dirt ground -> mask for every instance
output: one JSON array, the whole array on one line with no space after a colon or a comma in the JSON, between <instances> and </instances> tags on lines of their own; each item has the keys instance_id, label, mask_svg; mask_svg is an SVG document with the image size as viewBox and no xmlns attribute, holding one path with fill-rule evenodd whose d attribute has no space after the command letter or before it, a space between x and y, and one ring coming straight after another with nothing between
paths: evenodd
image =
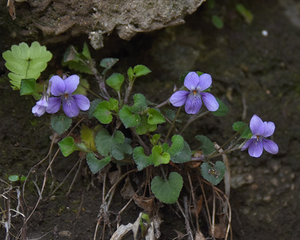
<instances>
[{"instance_id":1,"label":"dirt ground","mask_svg":"<svg viewBox=\"0 0 300 240\"><path fill-rule=\"evenodd\" d=\"M186 24L145 34L138 34L129 42L120 40L115 33L105 38L103 49L91 52L98 62L105 57L116 57L120 59L113 71L125 73L128 67L143 63L152 70L151 74L141 79L135 86L135 91L145 94L148 99L157 103L164 101L172 94L174 84L180 87L179 75L188 70L197 70L211 74L213 78L213 93L225 102L230 110L227 116L220 118L209 116L191 125L192 132L186 132L184 137L194 147L194 133L207 135L210 139L221 144L234 134L231 127L235 121L249 121L253 114L257 114L265 121L274 121L276 128L273 140L279 145L279 153L273 156L265 152L259 159L252 158L245 152L232 153L228 156L231 168L232 186L230 200L232 211L232 224L233 240L266 240L270 239L287 240L300 239L300 200L300 124L300 70L299 66L300 52L300 2L291 0L265 1L238 0L216 1L215 7L211 9L204 3L197 12L185 18ZM29 239L93 239L102 198L102 184L99 177L89 174L85 162L80 170L70 194L65 196L74 177L74 172L69 176L62 187L56 192L54 197L43 199L28 223L27 232ZM30 112L35 100L28 97L20 97L18 92L14 92L3 77L5 73L3 58L1 60L0 97L0 147L1 151L0 170L0 178L7 181L7 177L12 174L26 175L34 164L46 156L49 148L51 131L49 125L50 115L35 118ZM177 215L178 210L175 205L169 206L165 205L161 210L161 217L164 221L161 225L161 239L174 239L177 235L174 229L185 233L184 219ZM60 62L64 51L71 44L81 47L84 41L88 41L86 35L61 44L48 44L47 48L55 55L44 74L45 78L61 69ZM78 154L73 154L67 159L60 156L54 162L52 172L57 184L62 181L78 160ZM129 201L116 194L111 207L112 228L107 227L105 239L109 238L114 229L116 214ZM25 188L25 198L28 205L26 214L30 213L39 197L33 181ZM132 202L121 216L121 223L125 224L134 222L142 210ZM253 21L249 25L234 7L241 2L253 15ZM222 18L225 26L218 30L211 22L211 15L217 15ZM37 184L41 184L43 171L47 166L47 162L35 172ZM21 216L14 218L12 231L15 235L22 223ZM49 193L53 177L49 174L45 190L45 197ZM5 230L3 226L0 230L0 240L5 238ZM124 239L134 239L127 234ZM101 228L98 233L98 240L102 232ZM4 210L2 198L0 206ZM6 185L1 182L0 189Z\"/></svg>"}]
</instances>

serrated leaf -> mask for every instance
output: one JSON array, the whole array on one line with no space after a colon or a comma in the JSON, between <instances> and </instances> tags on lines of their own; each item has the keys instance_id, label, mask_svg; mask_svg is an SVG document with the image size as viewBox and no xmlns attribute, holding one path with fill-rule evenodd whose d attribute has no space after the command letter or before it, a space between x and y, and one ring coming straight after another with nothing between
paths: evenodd
<instances>
[{"instance_id":1,"label":"serrated leaf","mask_svg":"<svg viewBox=\"0 0 300 240\"><path fill-rule=\"evenodd\" d=\"M148 117L146 115L142 115L141 118L141 123L137 126L135 128L137 133L140 135L146 134L148 131L151 132L155 131L157 129L157 125L155 124L149 124L148 121Z\"/></svg>"},{"instance_id":2,"label":"serrated leaf","mask_svg":"<svg viewBox=\"0 0 300 240\"><path fill-rule=\"evenodd\" d=\"M147 102L147 101L144 95L142 94L135 94L133 97L134 101L134 105L131 107L131 111L135 113L138 112L140 112L146 109L148 105Z\"/></svg>"},{"instance_id":3,"label":"serrated leaf","mask_svg":"<svg viewBox=\"0 0 300 240\"><path fill-rule=\"evenodd\" d=\"M183 185L183 180L180 174L176 172L171 172L168 179L164 180L158 176L154 177L151 182L151 189L157 199L158 199L162 202L167 204L171 204L175 203L178 199Z\"/></svg>"},{"instance_id":4,"label":"serrated leaf","mask_svg":"<svg viewBox=\"0 0 300 240\"><path fill-rule=\"evenodd\" d=\"M149 158L150 158L149 161L153 162L153 163L155 167L160 165L163 164L168 164L170 160L170 154L166 152L163 152L162 146L160 145L155 145L152 149L152 153Z\"/></svg>"},{"instance_id":5,"label":"serrated leaf","mask_svg":"<svg viewBox=\"0 0 300 240\"><path fill-rule=\"evenodd\" d=\"M228 113L228 109L226 105L218 98L216 98L216 99L219 104L219 106L218 110L217 110L211 113L214 114L216 116L224 116Z\"/></svg>"},{"instance_id":6,"label":"serrated leaf","mask_svg":"<svg viewBox=\"0 0 300 240\"><path fill-rule=\"evenodd\" d=\"M13 89L18 90L20 89L21 81L23 79L31 79L29 78L37 79L40 75L42 71L44 71L47 66L47 62L52 58L52 54L46 50L46 47L42 46L37 42L33 42L30 47L25 43L21 43L17 46L18 45L13 45L10 50L5 51L2 55L6 61L5 65L7 69L11 71L8 76L12 85Z\"/></svg>"},{"instance_id":7,"label":"serrated leaf","mask_svg":"<svg viewBox=\"0 0 300 240\"><path fill-rule=\"evenodd\" d=\"M106 157L100 160L97 159L93 153L88 153L86 158L88 166L89 166L90 170L93 174L95 174L103 168L111 161L111 157L109 156Z\"/></svg>"},{"instance_id":8,"label":"serrated leaf","mask_svg":"<svg viewBox=\"0 0 300 240\"><path fill-rule=\"evenodd\" d=\"M32 78L30 79L22 79L21 82L20 89L20 93L21 97L23 95L30 95L36 92L35 87L36 89L36 79Z\"/></svg>"},{"instance_id":9,"label":"serrated leaf","mask_svg":"<svg viewBox=\"0 0 300 240\"><path fill-rule=\"evenodd\" d=\"M56 133L61 134L62 134L69 129L72 123L72 119L64 115L60 115L58 116L54 116L51 121L51 126Z\"/></svg>"},{"instance_id":10,"label":"serrated leaf","mask_svg":"<svg viewBox=\"0 0 300 240\"><path fill-rule=\"evenodd\" d=\"M171 147L168 149L168 153L172 156L180 153L182 150L184 146L184 140L182 136L178 135L176 135L172 136L172 140L171 138L172 143Z\"/></svg>"},{"instance_id":11,"label":"serrated leaf","mask_svg":"<svg viewBox=\"0 0 300 240\"><path fill-rule=\"evenodd\" d=\"M203 135L197 135L195 138L202 143L202 144L201 148L203 152L205 155L209 155L215 151L214 145L212 141L205 136Z\"/></svg>"},{"instance_id":12,"label":"serrated leaf","mask_svg":"<svg viewBox=\"0 0 300 240\"><path fill-rule=\"evenodd\" d=\"M202 163L201 166L201 173L204 179L205 179L215 185L219 184L223 178L226 170L226 168L223 162L219 161L218 161L213 165L209 163Z\"/></svg>"},{"instance_id":13,"label":"serrated leaf","mask_svg":"<svg viewBox=\"0 0 300 240\"><path fill-rule=\"evenodd\" d=\"M94 131L83 124L81 129L80 132L81 139L83 143L84 143L86 147L92 151L96 151L94 136Z\"/></svg>"},{"instance_id":14,"label":"serrated leaf","mask_svg":"<svg viewBox=\"0 0 300 240\"><path fill-rule=\"evenodd\" d=\"M153 164L150 160L149 157L144 154L144 149L141 147L137 147L133 149L133 158L137 166L138 171L140 171L149 166Z\"/></svg>"},{"instance_id":15,"label":"serrated leaf","mask_svg":"<svg viewBox=\"0 0 300 240\"><path fill-rule=\"evenodd\" d=\"M58 143L58 144L63 155L63 156L67 157L68 156L72 153L77 150L80 150L76 145L73 138L69 136L69 137L64 138L64 139L59 142Z\"/></svg>"},{"instance_id":16,"label":"serrated leaf","mask_svg":"<svg viewBox=\"0 0 300 240\"><path fill-rule=\"evenodd\" d=\"M185 141L184 140L184 145L182 150L177 154L171 156L171 158L172 162L177 163L182 163L187 162L191 160L191 157L192 153L190 148L187 142Z\"/></svg>"},{"instance_id":17,"label":"serrated leaf","mask_svg":"<svg viewBox=\"0 0 300 240\"><path fill-rule=\"evenodd\" d=\"M139 114L137 113L133 113L132 114L131 109L128 105L124 105L120 111L119 112L119 116L122 122L126 128L128 128L136 126L141 123L141 118Z\"/></svg>"},{"instance_id":18,"label":"serrated leaf","mask_svg":"<svg viewBox=\"0 0 300 240\"><path fill-rule=\"evenodd\" d=\"M105 58L101 60L100 65L102 67L106 69L109 69L116 64L119 60L120 59L114 58Z\"/></svg>"},{"instance_id":19,"label":"serrated leaf","mask_svg":"<svg viewBox=\"0 0 300 240\"><path fill-rule=\"evenodd\" d=\"M110 77L106 79L106 81L107 85L114 89L117 92L119 92L124 81L124 76L121 74L117 73L113 73Z\"/></svg>"},{"instance_id":20,"label":"serrated leaf","mask_svg":"<svg viewBox=\"0 0 300 240\"><path fill-rule=\"evenodd\" d=\"M236 122L235 122L232 127L234 131L240 132L238 131L240 131L241 138L249 139L251 138L253 134L248 125L242 122L238 122L240 121Z\"/></svg>"},{"instance_id":21,"label":"serrated leaf","mask_svg":"<svg viewBox=\"0 0 300 240\"><path fill-rule=\"evenodd\" d=\"M134 75L137 77L138 77L149 74L151 71L150 69L143 65L136 65L133 70Z\"/></svg>"},{"instance_id":22,"label":"serrated leaf","mask_svg":"<svg viewBox=\"0 0 300 240\"><path fill-rule=\"evenodd\" d=\"M148 120L147 120L149 124L160 124L165 122L165 118L164 117L158 110L153 108L149 108L147 112L148 114Z\"/></svg>"}]
</instances>

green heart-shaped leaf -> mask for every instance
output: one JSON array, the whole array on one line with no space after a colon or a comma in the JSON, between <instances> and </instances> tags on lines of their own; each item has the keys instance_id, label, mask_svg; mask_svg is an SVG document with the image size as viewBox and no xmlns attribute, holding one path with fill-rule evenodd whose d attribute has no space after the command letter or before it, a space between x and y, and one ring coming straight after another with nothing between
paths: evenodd
<instances>
[{"instance_id":1,"label":"green heart-shaped leaf","mask_svg":"<svg viewBox=\"0 0 300 240\"><path fill-rule=\"evenodd\" d=\"M215 185L219 184L223 178L226 170L226 168L223 162L219 161L218 161L213 165L209 163L202 163L201 166L201 173L204 179L205 179Z\"/></svg>"},{"instance_id":2,"label":"green heart-shaped leaf","mask_svg":"<svg viewBox=\"0 0 300 240\"><path fill-rule=\"evenodd\" d=\"M168 204L172 204L176 202L177 201L181 191L183 184L183 180L180 174L176 172L171 172L168 179L164 180L158 176L154 177L152 181L151 182L151 189L157 199L158 199L162 202Z\"/></svg>"}]
</instances>

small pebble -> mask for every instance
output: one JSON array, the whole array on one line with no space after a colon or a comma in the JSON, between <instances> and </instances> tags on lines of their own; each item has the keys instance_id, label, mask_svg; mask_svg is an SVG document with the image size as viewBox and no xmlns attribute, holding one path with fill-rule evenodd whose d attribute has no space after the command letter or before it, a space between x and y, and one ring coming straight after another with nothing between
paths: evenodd
<instances>
[{"instance_id":1,"label":"small pebble","mask_svg":"<svg viewBox=\"0 0 300 240\"><path fill-rule=\"evenodd\" d=\"M261 34L265 37L269 36L268 35L268 31L266 30L262 30Z\"/></svg>"}]
</instances>

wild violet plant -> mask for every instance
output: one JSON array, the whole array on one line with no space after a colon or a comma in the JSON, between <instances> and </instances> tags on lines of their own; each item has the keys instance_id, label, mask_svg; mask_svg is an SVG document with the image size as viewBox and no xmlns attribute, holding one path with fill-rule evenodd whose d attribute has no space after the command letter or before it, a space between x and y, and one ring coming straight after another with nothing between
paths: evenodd
<instances>
[{"instance_id":1,"label":"wild violet plant","mask_svg":"<svg viewBox=\"0 0 300 240\"><path fill-rule=\"evenodd\" d=\"M107 79L105 74L117 63L118 59L112 58L105 58L99 64L104 70L99 73L85 43L81 54L71 45L64 55L63 65L81 73L95 76L100 89L96 93L87 88L76 73L70 76L52 76L46 85L35 83L53 55L35 41L30 48L26 43L22 43L18 46L13 45L10 50L3 53L3 57L6 61L6 67L11 71L8 75L11 81L13 89L20 90L21 95L32 95L37 100L36 104L32 109L32 113L39 117L46 113L52 114L51 125L55 133L62 134L68 130L79 114L82 118L95 124L91 126L81 125L80 136L81 142L76 141L70 136L64 138L58 144L62 153L66 157L75 151L81 151L84 155L91 172L95 174L111 162L126 164L134 164L139 172L147 168L153 169L159 166L158 170L152 172L151 189L156 198L165 203L174 203L178 200L183 184L183 173L171 167L166 171L166 165L183 164L189 162L200 162L201 173L203 178L215 185L223 179L226 169L225 164L221 161L213 161L215 157L240 149L244 150L248 148L249 155L253 157L260 157L264 149L268 152L274 154L278 153L278 147L276 143L265 138L273 135L275 128L275 124L271 122L264 122L255 114L250 121L250 128L244 122L234 122L233 130L238 132L221 147L229 146L224 150L215 147L214 143L205 136L201 135L194 136L201 144L198 149L191 150L187 141L180 135L180 131L173 133L175 124L178 131L177 117L182 106L185 105L185 111L190 118L185 126L182 126L182 131L192 122L205 115L205 106L214 116L225 116L228 110L224 103L208 91L213 82L210 74L199 72L190 72L184 76L184 87L171 95L169 101L156 105L147 100L143 94L137 93L132 96L131 92L134 84L137 79L152 72L144 65L137 65L128 69L126 77L119 73L112 73ZM159 124L170 125L167 133L156 131ZM171 110L162 108L169 102L175 107L179 107L177 114ZM85 95L88 90L94 98L91 102ZM62 104L64 113L58 113ZM128 130L130 134L125 134L124 128ZM201 148L201 154L194 154Z\"/></svg>"}]
</instances>

